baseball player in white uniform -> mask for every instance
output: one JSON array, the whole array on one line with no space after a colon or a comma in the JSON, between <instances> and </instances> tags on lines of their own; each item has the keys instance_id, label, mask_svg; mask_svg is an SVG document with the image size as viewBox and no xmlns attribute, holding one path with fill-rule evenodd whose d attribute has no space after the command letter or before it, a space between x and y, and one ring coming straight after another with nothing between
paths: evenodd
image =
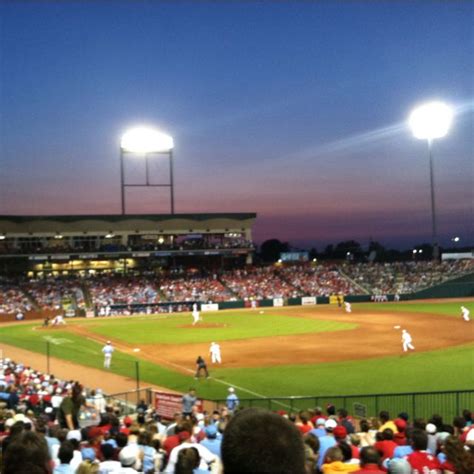
<instances>
[{"instance_id":1,"label":"baseball player in white uniform","mask_svg":"<svg viewBox=\"0 0 474 474\"><path fill-rule=\"evenodd\" d=\"M52 321L52 325L65 325L66 323L63 317L63 315L59 314L55 316Z\"/></svg>"},{"instance_id":2,"label":"baseball player in white uniform","mask_svg":"<svg viewBox=\"0 0 474 474\"><path fill-rule=\"evenodd\" d=\"M104 355L104 368L105 368L109 369L111 365L112 354L114 350L113 346L111 345L111 341L107 341L106 345L103 347L102 351Z\"/></svg>"},{"instance_id":3,"label":"baseball player in white uniform","mask_svg":"<svg viewBox=\"0 0 474 474\"><path fill-rule=\"evenodd\" d=\"M463 319L467 322L470 321L470 310L463 306L461 306L461 310Z\"/></svg>"},{"instance_id":4,"label":"baseball player in white uniform","mask_svg":"<svg viewBox=\"0 0 474 474\"><path fill-rule=\"evenodd\" d=\"M350 313L352 312L351 305L349 302L344 302L345 307L345 311L346 313Z\"/></svg>"},{"instance_id":5,"label":"baseball player in white uniform","mask_svg":"<svg viewBox=\"0 0 474 474\"><path fill-rule=\"evenodd\" d=\"M193 305L192 315L193 319L193 325L195 325L201 319L200 317L200 313L198 309L198 306L195 302Z\"/></svg>"},{"instance_id":6,"label":"baseball player in white uniform","mask_svg":"<svg viewBox=\"0 0 474 474\"><path fill-rule=\"evenodd\" d=\"M217 342L212 342L209 350L211 357L211 362L213 363L217 363L221 364L221 351L220 346Z\"/></svg>"},{"instance_id":7,"label":"baseball player in white uniform","mask_svg":"<svg viewBox=\"0 0 474 474\"><path fill-rule=\"evenodd\" d=\"M403 351L405 352L409 350L407 349L414 350L415 348L412 343L412 338L411 336L406 329L403 329L402 332L402 339Z\"/></svg>"}]
</instances>

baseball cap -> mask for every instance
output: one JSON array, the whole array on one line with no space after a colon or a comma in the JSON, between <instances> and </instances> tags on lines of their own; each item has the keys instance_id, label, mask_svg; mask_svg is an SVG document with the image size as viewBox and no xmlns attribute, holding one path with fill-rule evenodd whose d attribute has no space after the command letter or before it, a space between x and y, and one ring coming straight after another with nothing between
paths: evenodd
<instances>
[{"instance_id":1,"label":"baseball cap","mask_svg":"<svg viewBox=\"0 0 474 474\"><path fill-rule=\"evenodd\" d=\"M336 438L342 439L347 437L347 431L345 427L343 426L337 426L333 429L333 433Z\"/></svg>"},{"instance_id":2,"label":"baseball cap","mask_svg":"<svg viewBox=\"0 0 474 474\"><path fill-rule=\"evenodd\" d=\"M87 448L82 448L81 453L84 460L94 461L95 459L96 458L94 449L89 447L85 447Z\"/></svg>"},{"instance_id":3,"label":"baseball cap","mask_svg":"<svg viewBox=\"0 0 474 474\"><path fill-rule=\"evenodd\" d=\"M69 440L75 439L76 440L79 442L81 442L82 437L81 436L81 432L78 430L72 430L67 433L66 439Z\"/></svg>"},{"instance_id":4,"label":"baseball cap","mask_svg":"<svg viewBox=\"0 0 474 474\"><path fill-rule=\"evenodd\" d=\"M397 428L399 431L403 431L405 430L407 426L407 422L403 419L402 418L398 418L394 420L394 423Z\"/></svg>"},{"instance_id":5,"label":"baseball cap","mask_svg":"<svg viewBox=\"0 0 474 474\"><path fill-rule=\"evenodd\" d=\"M129 446L125 446L120 452L119 455L119 459L123 467L130 467L134 465L137 459L137 447L128 445Z\"/></svg>"},{"instance_id":6,"label":"baseball cap","mask_svg":"<svg viewBox=\"0 0 474 474\"><path fill-rule=\"evenodd\" d=\"M337 427L337 422L333 419L329 419L325 421L325 426L326 430L330 430L331 431L335 428Z\"/></svg>"},{"instance_id":7,"label":"baseball cap","mask_svg":"<svg viewBox=\"0 0 474 474\"><path fill-rule=\"evenodd\" d=\"M429 434L433 434L436 433L437 430L436 425L435 425L432 423L428 423L425 428L427 433Z\"/></svg>"},{"instance_id":8,"label":"baseball cap","mask_svg":"<svg viewBox=\"0 0 474 474\"><path fill-rule=\"evenodd\" d=\"M316 425L319 426L324 426L326 421L324 418L318 418L316 421Z\"/></svg>"},{"instance_id":9,"label":"baseball cap","mask_svg":"<svg viewBox=\"0 0 474 474\"><path fill-rule=\"evenodd\" d=\"M232 393L235 391L233 387L231 387L227 390Z\"/></svg>"},{"instance_id":10,"label":"baseball cap","mask_svg":"<svg viewBox=\"0 0 474 474\"><path fill-rule=\"evenodd\" d=\"M94 426L89 429L88 436L89 439L92 439L103 435L103 433L101 428L97 426Z\"/></svg>"},{"instance_id":11,"label":"baseball cap","mask_svg":"<svg viewBox=\"0 0 474 474\"><path fill-rule=\"evenodd\" d=\"M208 425L205 429L205 433L207 437L214 438L216 437L217 433L217 429L215 425Z\"/></svg>"}]
</instances>

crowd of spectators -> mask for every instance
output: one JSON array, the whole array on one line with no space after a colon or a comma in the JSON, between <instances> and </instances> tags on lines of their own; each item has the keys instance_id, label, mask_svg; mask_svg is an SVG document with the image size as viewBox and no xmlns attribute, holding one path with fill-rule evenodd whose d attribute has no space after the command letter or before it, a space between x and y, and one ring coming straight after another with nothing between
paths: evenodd
<instances>
[{"instance_id":1,"label":"crowd of spectators","mask_svg":"<svg viewBox=\"0 0 474 474\"><path fill-rule=\"evenodd\" d=\"M339 267L342 273L372 294L381 295L410 293L439 284L454 277L463 275L474 271L474 260L461 260L451 261L447 260L442 262L420 261L385 263L345 263Z\"/></svg>"},{"instance_id":2,"label":"crowd of spectators","mask_svg":"<svg viewBox=\"0 0 474 474\"><path fill-rule=\"evenodd\" d=\"M474 260L463 261L390 263L346 263L342 264L326 263L304 263L289 265L253 266L220 272L201 273L195 270L170 271L157 274L130 274L126 275L105 273L82 277L50 277L43 279L24 280L14 283L5 279L0 282L0 313L12 313L28 311L36 306L40 309L60 309L65 300L70 300L75 308L142 305L155 305L170 302L178 303L231 301L235 300L254 301L264 299L316 296L372 294L377 301L387 301L386 295L410 293L474 271Z\"/></svg>"},{"instance_id":3,"label":"crowd of spectators","mask_svg":"<svg viewBox=\"0 0 474 474\"><path fill-rule=\"evenodd\" d=\"M249 267L242 269L225 272L220 276L224 283L238 298L245 301L254 300L259 300L267 298L282 298L297 297L301 295L301 291L289 282L279 277L278 272L273 266L265 267Z\"/></svg>"},{"instance_id":4,"label":"crowd of spectators","mask_svg":"<svg viewBox=\"0 0 474 474\"><path fill-rule=\"evenodd\" d=\"M28 298L22 290L17 285L12 283L12 282L0 280L0 314L16 314L20 312L23 313L32 309L32 305Z\"/></svg>"},{"instance_id":5,"label":"crowd of spectators","mask_svg":"<svg viewBox=\"0 0 474 474\"><path fill-rule=\"evenodd\" d=\"M136 304L152 304L160 302L160 295L155 283L152 279L147 276L127 276L112 274L100 274L95 276L87 277L85 283L91 296L92 302L94 306L124 305Z\"/></svg>"},{"instance_id":6,"label":"crowd of spectators","mask_svg":"<svg viewBox=\"0 0 474 474\"><path fill-rule=\"evenodd\" d=\"M279 270L279 274L287 281L288 281L295 287L299 289L302 295L309 295L328 296L335 294L351 295L364 293L363 289L344 277L338 270L336 265L323 263L316 265L308 263L285 266Z\"/></svg>"},{"instance_id":7,"label":"crowd of spectators","mask_svg":"<svg viewBox=\"0 0 474 474\"><path fill-rule=\"evenodd\" d=\"M183 411L166 422L142 399L132 415L122 416L119 407L109 404L100 390L86 391L78 382L61 380L8 359L0 359L0 421L1 471L5 474L132 474L136 473L153 474L202 474L206 472L229 474L264 473L299 474L342 474L352 472L359 474L472 474L474 470L474 427L472 412L467 409L448 423L438 414L426 419L412 419L404 411L392 419L387 411L381 411L377 418L354 420L346 410L329 404L325 410L319 407L294 413L268 411L256 408L226 407L209 412L199 410L194 390L183 396Z\"/></svg>"},{"instance_id":8,"label":"crowd of spectators","mask_svg":"<svg viewBox=\"0 0 474 474\"><path fill-rule=\"evenodd\" d=\"M201 301L206 302L211 301L215 302L232 300L233 295L222 283L215 274L211 276L194 276L174 278L163 278L159 280L160 290L163 295L165 301L182 301L186 302L197 301Z\"/></svg>"},{"instance_id":9,"label":"crowd of spectators","mask_svg":"<svg viewBox=\"0 0 474 474\"><path fill-rule=\"evenodd\" d=\"M41 309L60 309L67 300L72 307L79 308L85 308L85 299L83 290L79 279L71 277L64 278L58 277L49 277L44 279L37 279L27 280L21 284L22 289L28 293L32 297L36 304Z\"/></svg>"}]
</instances>

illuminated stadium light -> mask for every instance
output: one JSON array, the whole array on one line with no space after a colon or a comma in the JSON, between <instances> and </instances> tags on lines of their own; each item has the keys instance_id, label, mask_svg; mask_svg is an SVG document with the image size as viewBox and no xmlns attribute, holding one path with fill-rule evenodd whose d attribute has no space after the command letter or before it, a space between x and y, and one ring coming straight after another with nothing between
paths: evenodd
<instances>
[{"instance_id":1,"label":"illuminated stadium light","mask_svg":"<svg viewBox=\"0 0 474 474\"><path fill-rule=\"evenodd\" d=\"M456 243L460 241L460 239L457 235L455 238L454 236L451 240Z\"/></svg>"},{"instance_id":2,"label":"illuminated stadium light","mask_svg":"<svg viewBox=\"0 0 474 474\"><path fill-rule=\"evenodd\" d=\"M125 194L125 188L130 187L166 187L170 188L170 206L171 214L175 214L174 205L174 189L173 166L173 157L174 141L172 137L156 129L149 127L139 126L129 130L121 136L120 147L120 166L121 200L121 211L122 215L126 215ZM143 155L143 161L145 168L145 180L138 183L127 183L125 177L125 164L124 166L125 155ZM154 154L164 154L168 155L169 163L169 182L152 183L149 170L149 161Z\"/></svg>"},{"instance_id":3,"label":"illuminated stadium light","mask_svg":"<svg viewBox=\"0 0 474 474\"><path fill-rule=\"evenodd\" d=\"M110 239L116 236L112 233L114 232L110 232L106 234L105 237L106 239Z\"/></svg>"},{"instance_id":4,"label":"illuminated stadium light","mask_svg":"<svg viewBox=\"0 0 474 474\"><path fill-rule=\"evenodd\" d=\"M431 140L444 137L448 132L453 120L453 111L451 107L441 102L430 102L416 108L410 115L409 120L409 124L414 136L419 139Z\"/></svg>"},{"instance_id":5,"label":"illuminated stadium light","mask_svg":"<svg viewBox=\"0 0 474 474\"><path fill-rule=\"evenodd\" d=\"M5 240L6 238L5 234L0 234L0 240Z\"/></svg>"},{"instance_id":6,"label":"illuminated stadium light","mask_svg":"<svg viewBox=\"0 0 474 474\"><path fill-rule=\"evenodd\" d=\"M127 152L139 154L167 152L175 147L172 137L157 130L146 127L137 127L128 131L122 136L121 143L121 149Z\"/></svg>"},{"instance_id":7,"label":"illuminated stadium light","mask_svg":"<svg viewBox=\"0 0 474 474\"><path fill-rule=\"evenodd\" d=\"M420 106L413 110L409 118L408 122L414 136L419 139L427 140L429 155L430 179L432 225L432 240L433 252L432 256L433 260L439 260L439 247L437 233L436 208L435 201L434 176L434 171L432 151L432 146L433 140L444 137L448 132L452 124L454 113L452 108L446 104L438 101L433 101Z\"/></svg>"}]
</instances>

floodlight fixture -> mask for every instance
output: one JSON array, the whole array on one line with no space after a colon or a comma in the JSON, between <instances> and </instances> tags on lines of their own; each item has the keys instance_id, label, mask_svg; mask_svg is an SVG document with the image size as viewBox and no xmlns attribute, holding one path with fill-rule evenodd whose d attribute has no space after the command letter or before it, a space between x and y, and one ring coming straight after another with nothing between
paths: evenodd
<instances>
[{"instance_id":1,"label":"floodlight fixture","mask_svg":"<svg viewBox=\"0 0 474 474\"><path fill-rule=\"evenodd\" d=\"M419 139L431 140L444 137L448 132L452 123L454 114L452 108L448 105L442 102L434 101L422 105L413 110L409 118L409 125L414 136Z\"/></svg>"},{"instance_id":2,"label":"floodlight fixture","mask_svg":"<svg viewBox=\"0 0 474 474\"><path fill-rule=\"evenodd\" d=\"M456 236L452 238L452 241L456 243L460 241L460 238L457 236Z\"/></svg>"},{"instance_id":3,"label":"floodlight fixture","mask_svg":"<svg viewBox=\"0 0 474 474\"><path fill-rule=\"evenodd\" d=\"M152 127L140 126L128 130L121 138L120 145L120 167L121 189L121 207L122 215L125 215L125 187L170 187L170 200L171 214L174 214L174 190L173 167L173 157L174 141L172 137ZM145 183L126 184L125 177L124 156L131 155L143 155L145 166ZM154 154L164 154L168 155L169 161L169 182L161 183L152 183L149 174L149 157Z\"/></svg>"},{"instance_id":4,"label":"floodlight fixture","mask_svg":"<svg viewBox=\"0 0 474 474\"><path fill-rule=\"evenodd\" d=\"M126 152L138 154L157 153L168 152L174 148L174 143L172 137L155 129L148 127L136 127L129 130L122 136L121 143L121 149Z\"/></svg>"},{"instance_id":5,"label":"floodlight fixture","mask_svg":"<svg viewBox=\"0 0 474 474\"><path fill-rule=\"evenodd\" d=\"M0 240L5 240L6 239L6 235L4 234L0 234Z\"/></svg>"},{"instance_id":6,"label":"floodlight fixture","mask_svg":"<svg viewBox=\"0 0 474 474\"><path fill-rule=\"evenodd\" d=\"M424 104L414 109L410 115L408 122L414 136L419 139L427 140L429 155L430 187L431 198L432 230L432 240L433 252L432 256L434 260L439 260L439 247L437 233L436 208L435 201L434 176L434 170L432 148L433 140L444 137L448 132L452 124L454 113L452 108L448 105L439 101L432 101Z\"/></svg>"}]
</instances>

